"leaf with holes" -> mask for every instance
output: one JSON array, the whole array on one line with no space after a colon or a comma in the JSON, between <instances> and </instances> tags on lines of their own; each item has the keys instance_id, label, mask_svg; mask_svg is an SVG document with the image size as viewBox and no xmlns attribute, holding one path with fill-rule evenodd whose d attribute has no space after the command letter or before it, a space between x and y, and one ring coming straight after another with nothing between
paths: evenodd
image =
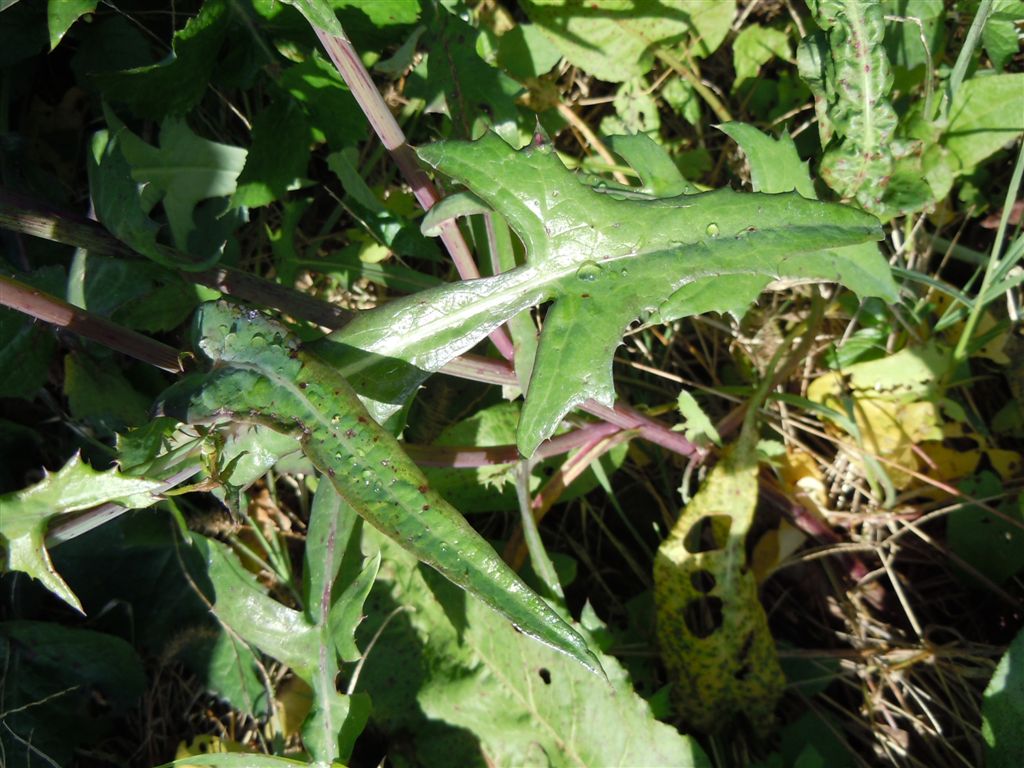
<instances>
[{"instance_id":1,"label":"leaf with holes","mask_svg":"<svg viewBox=\"0 0 1024 768\"><path fill-rule=\"evenodd\" d=\"M782 692L784 681L764 611L758 599L756 579L747 559L745 542L753 521L758 493L755 431L746 428L737 443L728 448L659 548L654 564L655 599L657 610L657 633L663 659L672 679L674 702L681 716L692 728L710 733L728 726L737 715L744 714L759 733L768 733L774 722L774 708Z\"/></svg>"},{"instance_id":2,"label":"leaf with holes","mask_svg":"<svg viewBox=\"0 0 1024 768\"><path fill-rule=\"evenodd\" d=\"M798 194L741 194L728 189L662 199L627 199L584 185L562 165L550 144L538 141L517 152L492 133L475 142L442 142L419 149L420 158L442 173L458 181L504 217L526 246L526 264L497 276L434 288L363 314L329 339L336 348L322 351L359 388L386 380L393 388L374 397L398 404L421 381L413 376L403 382L404 370L434 371L520 311L552 299L529 382L518 435L518 447L527 457L553 432L569 409L591 398L613 404L612 356L629 324L637 319L668 321L706 311L743 311L772 280L837 281L861 294L896 298L896 287L880 253L849 254L829 249L879 239L880 233L876 219L853 209L801 198Z\"/></svg>"}]
</instances>

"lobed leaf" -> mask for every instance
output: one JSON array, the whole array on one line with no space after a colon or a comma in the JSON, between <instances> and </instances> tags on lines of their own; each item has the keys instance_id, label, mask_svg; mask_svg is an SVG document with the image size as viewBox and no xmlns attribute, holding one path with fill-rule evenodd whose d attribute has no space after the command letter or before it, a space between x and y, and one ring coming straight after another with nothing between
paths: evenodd
<instances>
[{"instance_id":1,"label":"lobed leaf","mask_svg":"<svg viewBox=\"0 0 1024 768\"><path fill-rule=\"evenodd\" d=\"M549 144L539 142L517 152L492 133L476 142L442 142L419 149L422 160L464 185L504 217L526 246L527 263L497 276L434 288L361 315L319 348L359 388L388 403L401 403L426 373L468 350L496 327L524 309L551 300L529 382L518 438L519 450L529 457L571 408L591 398L610 406L614 401L611 358L629 324L637 319L671 320L705 311L741 311L773 280L835 280L861 294L896 299L896 287L879 253L848 253L831 248L879 239L880 231L875 218L849 208L804 199L797 194L753 195L724 190L657 200L627 199L584 186L563 166ZM391 384L387 392L373 386L383 380Z\"/></svg>"},{"instance_id":2,"label":"lobed leaf","mask_svg":"<svg viewBox=\"0 0 1024 768\"><path fill-rule=\"evenodd\" d=\"M82 610L79 600L53 567L45 545L45 533L50 520L63 514L84 510L111 501L130 508L144 508L158 501L151 492L162 485L162 481L124 475L115 469L99 473L81 460L80 454L76 454L58 473L47 474L42 481L25 489L0 496L0 543L3 559L0 563L3 570L24 572L38 580L48 589L77 610Z\"/></svg>"}]
</instances>

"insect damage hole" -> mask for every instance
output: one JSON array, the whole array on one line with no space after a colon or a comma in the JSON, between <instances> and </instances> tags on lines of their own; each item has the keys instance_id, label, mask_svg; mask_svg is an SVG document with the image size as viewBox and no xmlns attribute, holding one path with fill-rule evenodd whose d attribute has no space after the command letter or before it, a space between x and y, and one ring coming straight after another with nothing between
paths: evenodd
<instances>
[{"instance_id":1,"label":"insect damage hole","mask_svg":"<svg viewBox=\"0 0 1024 768\"><path fill-rule=\"evenodd\" d=\"M551 675L550 671L546 668L540 668L538 671L539 676L546 686L551 684Z\"/></svg>"},{"instance_id":2,"label":"insect damage hole","mask_svg":"<svg viewBox=\"0 0 1024 768\"><path fill-rule=\"evenodd\" d=\"M716 597L703 596L689 602L684 609L684 620L688 629L692 635L700 639L707 638L723 625L723 601Z\"/></svg>"},{"instance_id":3,"label":"insect damage hole","mask_svg":"<svg viewBox=\"0 0 1024 768\"><path fill-rule=\"evenodd\" d=\"M693 588L702 593L706 594L712 591L715 587L717 582L713 574L706 570L698 570L691 574L690 579Z\"/></svg>"},{"instance_id":4,"label":"insect damage hole","mask_svg":"<svg viewBox=\"0 0 1024 768\"><path fill-rule=\"evenodd\" d=\"M727 543L732 520L728 515L707 515L698 519L689 529L683 541L684 548L692 554L723 549Z\"/></svg>"}]
</instances>

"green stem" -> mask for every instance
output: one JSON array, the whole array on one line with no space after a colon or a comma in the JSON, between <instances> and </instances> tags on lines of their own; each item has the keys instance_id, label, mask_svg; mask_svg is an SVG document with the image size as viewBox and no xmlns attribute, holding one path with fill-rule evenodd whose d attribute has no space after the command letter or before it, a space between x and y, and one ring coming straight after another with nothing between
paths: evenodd
<instances>
[{"instance_id":1,"label":"green stem","mask_svg":"<svg viewBox=\"0 0 1024 768\"><path fill-rule=\"evenodd\" d=\"M988 294L995 277L1001 270L1000 256L1011 211L1018 194L1024 174L1024 142L1019 149L1017 160L1004 203L1003 215L988 260L976 300L965 322L964 327L951 356L952 364L948 367L946 377L951 376L958 366L966 361L969 355L969 347L986 306L991 300Z\"/></svg>"},{"instance_id":2,"label":"green stem","mask_svg":"<svg viewBox=\"0 0 1024 768\"><path fill-rule=\"evenodd\" d=\"M949 111L955 95L963 81L974 53L978 45L982 32L993 9L994 0L982 0L977 13L969 29L950 76L947 86L947 95L943 110L944 116L948 119Z\"/></svg>"}]
</instances>

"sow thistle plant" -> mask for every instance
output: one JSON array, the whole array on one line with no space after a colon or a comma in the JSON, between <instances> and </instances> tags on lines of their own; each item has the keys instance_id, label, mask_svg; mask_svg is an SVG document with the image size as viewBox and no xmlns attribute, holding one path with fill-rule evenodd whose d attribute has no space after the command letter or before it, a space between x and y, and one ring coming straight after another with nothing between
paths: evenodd
<instances>
[{"instance_id":1,"label":"sow thistle plant","mask_svg":"<svg viewBox=\"0 0 1024 768\"><path fill-rule=\"evenodd\" d=\"M916 262L921 235L954 187L993 172L981 164L1024 133L1024 85L1006 36L1013 2L980 2L950 71L936 84L943 16L912 17L899 3L821 0L781 23L755 3L634 0L445 3L414 0L204 0L172 35L169 58L105 65L95 46L135 34L96 3L22 0L0 17L25 34L46 31L51 52L72 47L103 127L82 140L92 221L55 211L4 178L0 225L77 249L72 257L5 258L1 304L63 330L62 406L46 384L57 348L46 325L6 315L0 396L58 409L68 449L40 481L0 487L0 562L87 618L71 619L25 580L10 582L47 609L5 609L0 628L7 668L5 760L69 765L95 739L47 726L81 701L40 694L45 667L26 650L48 637L59 667L81 643L122 661L74 672L65 690L120 688L116 711L95 720L107 728L141 696L146 655L177 661L251 726L248 736L179 746L174 765L360 765L375 734L396 764L727 765L838 761L957 765L983 749L994 766L1012 761L1015 664L1004 659L986 697L984 741L935 746L960 704L891 713L891 698L937 695L878 675L909 636L934 649L910 595L897 540L936 541L919 523L950 515L948 549L969 586L1018 601L1021 410L976 408L969 367L995 339L1012 348L1024 242L1010 227L1024 163L1018 150L990 253L959 289ZM818 555L834 589L807 623L806 648L838 635L870 663L809 673L777 632L766 579L779 568L813 568ZM94 622L112 600L132 604L151 582L180 616L146 615L136 648ZM838 723L833 683L862 685L881 705L858 726ZM592 511L596 495L608 510L556 528L538 523L562 499ZM353 313L323 301L371 284L387 300ZM99 549L114 560L120 598L88 582ZM734 38L739 79L726 99L719 60ZM721 168L738 153L752 191L723 184ZM455 470L512 490L461 495ZM993 545L997 568L977 556L992 521L1010 538ZM941 451L977 433L975 465ZM851 469L825 476L814 453L829 449ZM569 100L604 109L601 137ZM641 512L629 476L648 489L661 511ZM468 521L460 509L519 512L503 530L496 514ZM764 131L813 110L815 127ZM165 564L160 579L131 561L134 551ZM743 122L744 98L773 114ZM229 524L215 536L207 519L224 507ZM453 378L469 382L446 402L436 398ZM697 371L728 410L693 387ZM824 549L788 558L812 536ZM175 375L173 382L141 372L147 364ZM905 610L906 629L886 610L893 601ZM925 87L923 109L902 102ZM390 82L390 107L371 73Z\"/></svg>"}]
</instances>

